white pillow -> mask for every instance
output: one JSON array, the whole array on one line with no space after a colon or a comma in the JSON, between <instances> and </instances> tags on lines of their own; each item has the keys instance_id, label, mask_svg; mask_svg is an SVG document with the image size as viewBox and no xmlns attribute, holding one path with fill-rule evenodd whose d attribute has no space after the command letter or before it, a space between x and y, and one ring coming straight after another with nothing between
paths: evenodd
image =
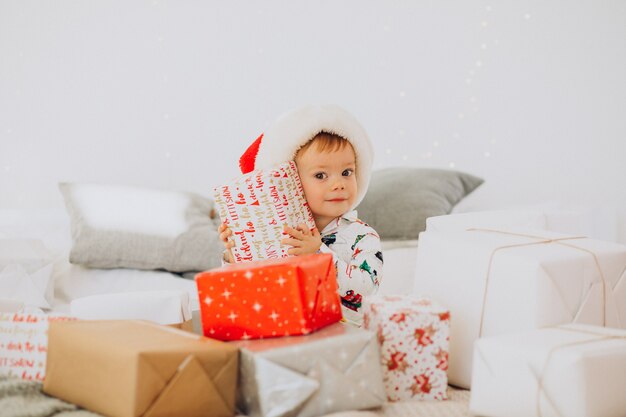
<instances>
[{"instance_id":1,"label":"white pillow","mask_svg":"<svg viewBox=\"0 0 626 417\"><path fill-rule=\"evenodd\" d=\"M175 272L198 271L206 270L220 265L223 248L217 234L217 227L213 220L213 201L193 193L126 186L95 184L79 184L61 183L60 188L70 216L73 244L70 254L70 262L94 268L164 269Z\"/></svg>"}]
</instances>

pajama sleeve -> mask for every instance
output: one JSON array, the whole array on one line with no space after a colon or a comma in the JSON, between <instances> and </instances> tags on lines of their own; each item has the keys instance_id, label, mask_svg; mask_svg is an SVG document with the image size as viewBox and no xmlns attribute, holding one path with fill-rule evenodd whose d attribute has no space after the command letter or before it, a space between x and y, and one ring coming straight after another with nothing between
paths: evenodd
<instances>
[{"instance_id":1,"label":"pajama sleeve","mask_svg":"<svg viewBox=\"0 0 626 417\"><path fill-rule=\"evenodd\" d=\"M332 253L335 263L344 319L360 326L362 322L362 314L361 309L364 298L375 293L378 289L382 277L383 261L380 238L371 227L361 224L358 230L346 230L346 236L340 236L347 239L346 245L340 251L336 251L333 245L322 244L320 251L324 253Z\"/></svg>"}]
</instances>

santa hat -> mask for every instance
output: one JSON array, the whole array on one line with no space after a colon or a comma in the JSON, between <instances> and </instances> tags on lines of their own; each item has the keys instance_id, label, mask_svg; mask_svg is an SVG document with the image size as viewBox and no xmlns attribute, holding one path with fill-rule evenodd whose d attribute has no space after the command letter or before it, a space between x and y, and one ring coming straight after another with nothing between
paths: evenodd
<instances>
[{"instance_id":1,"label":"santa hat","mask_svg":"<svg viewBox=\"0 0 626 417\"><path fill-rule=\"evenodd\" d=\"M332 133L342 137L350 142L354 150L356 158L356 168L357 194L353 208L357 206L363 198L369 185L373 160L373 150L369 139L363 128L355 118L345 110L335 105L314 106L310 105L287 113L280 117L265 133L260 135L242 155L239 162L243 174L256 170L269 168L277 164L294 159L298 150L320 132Z\"/></svg>"}]
</instances>

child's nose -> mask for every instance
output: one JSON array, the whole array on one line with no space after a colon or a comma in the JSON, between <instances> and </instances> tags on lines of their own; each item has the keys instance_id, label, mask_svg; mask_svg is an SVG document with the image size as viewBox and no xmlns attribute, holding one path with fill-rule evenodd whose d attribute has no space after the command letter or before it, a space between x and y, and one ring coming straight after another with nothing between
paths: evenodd
<instances>
[{"instance_id":1,"label":"child's nose","mask_svg":"<svg viewBox=\"0 0 626 417\"><path fill-rule=\"evenodd\" d=\"M345 187L344 181L341 179L339 179L335 181L333 187L334 190L341 189L342 191Z\"/></svg>"}]
</instances>

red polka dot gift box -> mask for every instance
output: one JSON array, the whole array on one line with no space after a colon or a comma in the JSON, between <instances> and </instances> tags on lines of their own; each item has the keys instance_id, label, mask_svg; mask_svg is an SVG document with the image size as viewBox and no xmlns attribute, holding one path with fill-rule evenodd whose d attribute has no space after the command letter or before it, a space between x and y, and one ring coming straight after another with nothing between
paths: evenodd
<instances>
[{"instance_id":1,"label":"red polka dot gift box","mask_svg":"<svg viewBox=\"0 0 626 417\"><path fill-rule=\"evenodd\" d=\"M307 334L342 319L335 269L331 254L314 254L309 255L228 265L198 274L195 279L197 284L200 304L203 332L205 336L221 340L241 340Z\"/></svg>"},{"instance_id":2,"label":"red polka dot gift box","mask_svg":"<svg viewBox=\"0 0 626 417\"><path fill-rule=\"evenodd\" d=\"M428 299L409 296L371 296L364 302L364 328L376 332L381 351L381 361L388 400L392 401L413 400L446 400L449 345L449 325L450 317L449 310Z\"/></svg>"}]
</instances>

